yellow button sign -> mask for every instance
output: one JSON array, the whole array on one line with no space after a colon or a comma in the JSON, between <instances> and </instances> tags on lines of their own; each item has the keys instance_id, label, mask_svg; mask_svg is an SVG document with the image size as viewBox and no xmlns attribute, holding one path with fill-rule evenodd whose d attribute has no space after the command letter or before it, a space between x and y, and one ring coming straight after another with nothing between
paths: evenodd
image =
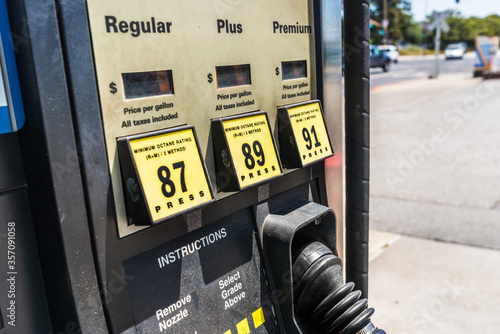
<instances>
[{"instance_id":1,"label":"yellow button sign","mask_svg":"<svg viewBox=\"0 0 500 334\"><path fill-rule=\"evenodd\" d=\"M333 155L333 152L327 131L320 106L318 102L308 104L299 106L288 109L289 116L290 120L302 163L304 166L311 163L324 159Z\"/></svg>"},{"instance_id":2,"label":"yellow button sign","mask_svg":"<svg viewBox=\"0 0 500 334\"><path fill-rule=\"evenodd\" d=\"M238 334L250 334L250 329L249 324L247 319L245 318L244 320L240 322L236 325Z\"/></svg>"},{"instance_id":3,"label":"yellow button sign","mask_svg":"<svg viewBox=\"0 0 500 334\"><path fill-rule=\"evenodd\" d=\"M265 323L264 313L262 307L252 313L253 323L254 321L254 327L257 328L263 324L264 323Z\"/></svg>"},{"instance_id":4,"label":"yellow button sign","mask_svg":"<svg viewBox=\"0 0 500 334\"><path fill-rule=\"evenodd\" d=\"M147 203L147 207L154 222L211 201L213 198L209 183L201 157L193 130L187 129L139 139L131 140L130 147Z\"/></svg>"},{"instance_id":5,"label":"yellow button sign","mask_svg":"<svg viewBox=\"0 0 500 334\"><path fill-rule=\"evenodd\" d=\"M222 122L224 131L233 162L240 188L244 188L269 179L282 174L281 168L267 119L266 114L260 114L241 118L225 120Z\"/></svg>"}]
</instances>

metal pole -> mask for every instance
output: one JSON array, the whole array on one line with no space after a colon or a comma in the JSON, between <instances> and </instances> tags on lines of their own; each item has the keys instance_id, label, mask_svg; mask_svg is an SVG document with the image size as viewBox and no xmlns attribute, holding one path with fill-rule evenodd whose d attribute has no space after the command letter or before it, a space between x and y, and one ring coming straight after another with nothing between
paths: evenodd
<instances>
[{"instance_id":1,"label":"metal pole","mask_svg":"<svg viewBox=\"0 0 500 334\"><path fill-rule=\"evenodd\" d=\"M439 56L440 46L441 32L441 28L438 24L438 26L436 30L435 47L435 66L434 77L437 78L439 74Z\"/></svg>"},{"instance_id":2,"label":"metal pole","mask_svg":"<svg viewBox=\"0 0 500 334\"><path fill-rule=\"evenodd\" d=\"M369 65L370 51L370 0L351 0L344 2L344 26L345 36L344 41L345 57L345 152L346 170L345 174L346 182L346 274L347 281L355 283L357 289L361 291L365 299L368 295L368 274L369 258L368 254L369 224L369 189L370 131L369 126L370 116L369 112L370 100L370 69Z\"/></svg>"},{"instance_id":3,"label":"metal pole","mask_svg":"<svg viewBox=\"0 0 500 334\"><path fill-rule=\"evenodd\" d=\"M386 44L388 43L388 21L389 23L388 16L388 0L384 0L383 3L383 8L384 6L383 12L383 16L384 16L383 20L384 24L383 23L384 33L384 39L383 43Z\"/></svg>"},{"instance_id":4,"label":"metal pole","mask_svg":"<svg viewBox=\"0 0 500 334\"><path fill-rule=\"evenodd\" d=\"M423 55L426 56L427 50L427 41L428 25L427 18L428 4L428 0L425 0L424 19L423 28L424 32L424 36L423 41L424 42Z\"/></svg>"}]
</instances>

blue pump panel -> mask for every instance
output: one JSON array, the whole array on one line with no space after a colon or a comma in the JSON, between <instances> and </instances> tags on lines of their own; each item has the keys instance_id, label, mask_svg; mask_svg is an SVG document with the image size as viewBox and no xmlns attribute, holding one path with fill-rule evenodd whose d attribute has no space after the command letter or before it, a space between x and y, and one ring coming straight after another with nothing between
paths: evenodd
<instances>
[{"instance_id":1,"label":"blue pump panel","mask_svg":"<svg viewBox=\"0 0 500 334\"><path fill-rule=\"evenodd\" d=\"M0 64L0 134L5 133L14 132L20 129L24 124L25 119L17 71L13 43L10 28L8 15L5 0L0 0Z\"/></svg>"}]
</instances>

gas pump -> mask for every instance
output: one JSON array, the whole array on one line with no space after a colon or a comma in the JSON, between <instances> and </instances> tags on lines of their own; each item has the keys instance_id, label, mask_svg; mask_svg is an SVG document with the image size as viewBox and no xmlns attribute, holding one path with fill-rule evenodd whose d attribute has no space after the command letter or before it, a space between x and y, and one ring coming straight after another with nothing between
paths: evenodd
<instances>
[{"instance_id":1,"label":"gas pump","mask_svg":"<svg viewBox=\"0 0 500 334\"><path fill-rule=\"evenodd\" d=\"M341 1L287 0L246 2L239 0L177 2L161 0L96 0L52 1L18 0L6 1L26 121L14 140L18 143L37 249L36 267L40 269L37 306L41 323L49 324L51 333L381 333L370 321L373 311L351 283L344 283L340 258L343 254L343 167ZM0 333L16 333L5 321Z\"/></svg>"}]
</instances>

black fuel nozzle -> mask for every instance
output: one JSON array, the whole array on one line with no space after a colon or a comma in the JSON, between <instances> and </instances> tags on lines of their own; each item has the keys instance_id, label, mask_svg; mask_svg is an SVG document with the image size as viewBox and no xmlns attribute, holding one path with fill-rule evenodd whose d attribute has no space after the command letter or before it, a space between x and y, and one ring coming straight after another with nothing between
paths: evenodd
<instances>
[{"instance_id":1,"label":"black fuel nozzle","mask_svg":"<svg viewBox=\"0 0 500 334\"><path fill-rule=\"evenodd\" d=\"M377 329L372 323L370 319L374 312L374 308L368 308L368 299L360 299L362 292L354 290L354 283L343 283L341 260L326 246L319 242L313 242L306 245L297 251L293 259L293 288L295 317L298 324L304 334L332 333L337 334L386 334L383 330Z\"/></svg>"}]
</instances>

